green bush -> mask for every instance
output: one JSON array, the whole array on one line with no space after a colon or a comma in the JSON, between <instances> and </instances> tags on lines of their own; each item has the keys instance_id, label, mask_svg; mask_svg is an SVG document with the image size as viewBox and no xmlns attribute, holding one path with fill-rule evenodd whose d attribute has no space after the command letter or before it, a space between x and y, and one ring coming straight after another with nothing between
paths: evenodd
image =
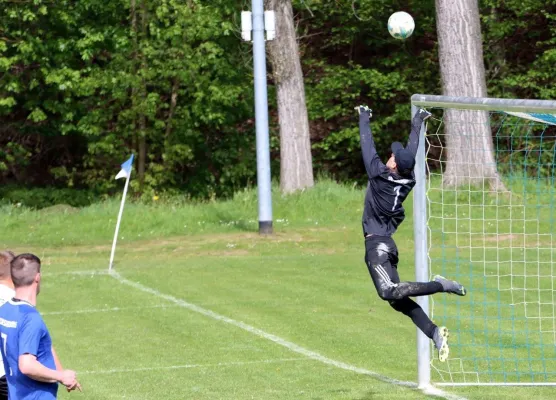
<instances>
[{"instance_id":1,"label":"green bush","mask_svg":"<svg viewBox=\"0 0 556 400\"><path fill-rule=\"evenodd\" d=\"M5 186L0 189L0 202L5 203L16 204L35 209L40 209L56 205L65 204L74 207L82 207L87 206L99 200L99 196L89 190L84 190L64 188L25 188L18 186Z\"/></svg>"}]
</instances>

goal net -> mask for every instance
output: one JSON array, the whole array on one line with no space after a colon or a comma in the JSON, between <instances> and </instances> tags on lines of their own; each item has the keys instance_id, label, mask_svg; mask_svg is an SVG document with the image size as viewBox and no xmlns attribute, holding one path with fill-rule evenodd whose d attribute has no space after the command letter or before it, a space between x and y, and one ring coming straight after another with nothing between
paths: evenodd
<instances>
[{"instance_id":1,"label":"goal net","mask_svg":"<svg viewBox=\"0 0 556 400\"><path fill-rule=\"evenodd\" d=\"M422 161L423 187L415 193L415 209L425 210L426 216L418 223L425 224L426 238L418 244L416 238L416 252L425 252L426 258L416 253L417 268L429 278L437 274L460 281L469 290L466 297L438 294L430 298L429 313L436 324L448 326L450 333L450 359L444 363L439 362L433 348L426 352L419 348L420 357L427 357L427 366L420 360L420 368L428 369L425 376L436 384L453 385L556 385L556 102L498 99L450 98L439 96L415 95L412 100L414 106L428 109L433 115L427 122L423 151L426 161Z\"/></svg>"}]
</instances>

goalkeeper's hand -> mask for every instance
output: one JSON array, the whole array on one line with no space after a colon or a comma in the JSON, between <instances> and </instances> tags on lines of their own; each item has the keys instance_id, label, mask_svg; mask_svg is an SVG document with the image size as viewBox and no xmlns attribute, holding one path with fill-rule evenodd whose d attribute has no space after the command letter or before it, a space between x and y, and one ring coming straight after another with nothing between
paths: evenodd
<instances>
[{"instance_id":1,"label":"goalkeeper's hand","mask_svg":"<svg viewBox=\"0 0 556 400\"><path fill-rule=\"evenodd\" d=\"M368 118L372 117L372 111L368 106L364 105L359 105L361 106L356 106L355 109L358 113L360 115L363 113L367 114L370 117Z\"/></svg>"}]
</instances>

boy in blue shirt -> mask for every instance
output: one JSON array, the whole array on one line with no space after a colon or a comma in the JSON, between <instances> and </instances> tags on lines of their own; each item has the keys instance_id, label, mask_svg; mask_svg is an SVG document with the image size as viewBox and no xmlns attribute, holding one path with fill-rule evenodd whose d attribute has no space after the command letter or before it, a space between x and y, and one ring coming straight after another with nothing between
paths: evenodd
<instances>
[{"instance_id":1,"label":"boy in blue shirt","mask_svg":"<svg viewBox=\"0 0 556 400\"><path fill-rule=\"evenodd\" d=\"M0 251L0 306L15 296L15 292L13 288L13 283L11 279L11 262L15 256L12 251ZM9 400L8 395L8 387L3 364L0 356L0 400Z\"/></svg>"},{"instance_id":2,"label":"boy in blue shirt","mask_svg":"<svg viewBox=\"0 0 556 400\"><path fill-rule=\"evenodd\" d=\"M21 254L11 261L11 272L16 294L15 297L0 307L0 334L2 341L1 352L8 383L9 400L49 400L56 399L58 383L62 383L68 390L81 389L73 370L57 370L50 334L41 316L35 307L37 295L40 291L40 259L32 254Z\"/></svg>"}]
</instances>

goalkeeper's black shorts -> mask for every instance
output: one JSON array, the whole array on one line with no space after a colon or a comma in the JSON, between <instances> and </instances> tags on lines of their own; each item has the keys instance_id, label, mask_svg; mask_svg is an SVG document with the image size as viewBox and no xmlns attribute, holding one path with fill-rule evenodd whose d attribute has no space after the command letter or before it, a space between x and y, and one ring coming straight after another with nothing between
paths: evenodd
<instances>
[{"instance_id":1,"label":"goalkeeper's black shorts","mask_svg":"<svg viewBox=\"0 0 556 400\"><path fill-rule=\"evenodd\" d=\"M8 387L7 383L6 376L4 376L0 378L0 400L8 400Z\"/></svg>"}]
</instances>

